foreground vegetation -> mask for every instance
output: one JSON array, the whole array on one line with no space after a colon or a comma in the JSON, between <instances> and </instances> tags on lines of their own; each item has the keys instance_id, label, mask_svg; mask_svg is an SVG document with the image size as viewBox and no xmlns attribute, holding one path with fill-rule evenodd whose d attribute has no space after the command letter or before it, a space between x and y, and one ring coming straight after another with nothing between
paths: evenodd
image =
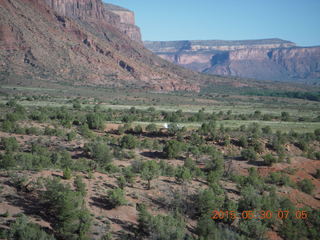
<instances>
[{"instance_id":1,"label":"foreground vegetation","mask_svg":"<svg viewBox=\"0 0 320 240\"><path fill-rule=\"evenodd\" d=\"M204 108L205 97L192 100L189 106L181 104L181 108L162 104L163 99L153 105L144 104L130 105L126 97L113 104L100 99L76 98L55 98L48 95L24 95L16 97L2 97L0 130L1 138L1 153L0 158L1 184L0 203L9 208L1 208L0 238L15 239L133 239L266 239L275 234L285 239L319 239L319 207L320 119L319 106L312 102L287 102L282 106L271 105L269 97L257 103L248 99L235 104L234 98L217 97ZM258 216L263 210L276 213L279 209L291 212L289 217L280 219L274 214L271 218L243 219L241 213L252 210ZM234 212L238 215L237 219L222 217L212 220L214 210ZM168 96L182 103L185 96ZM307 213L307 217L296 218L295 212ZM291 192L298 193L304 200L292 198ZM19 213L13 213L12 206L22 209ZM307 169L301 174L301 165ZM307 126L298 130L296 126ZM37 219L41 219L41 223L35 223ZM304 105L304 111L298 111Z\"/></svg>"}]
</instances>

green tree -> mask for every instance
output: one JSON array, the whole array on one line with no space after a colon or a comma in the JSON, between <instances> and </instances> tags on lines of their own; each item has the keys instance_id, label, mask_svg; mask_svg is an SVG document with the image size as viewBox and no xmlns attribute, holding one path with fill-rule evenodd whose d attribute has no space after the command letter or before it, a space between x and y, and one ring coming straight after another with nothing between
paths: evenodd
<instances>
[{"instance_id":1,"label":"green tree","mask_svg":"<svg viewBox=\"0 0 320 240\"><path fill-rule=\"evenodd\" d=\"M267 230L267 226L259 219L248 219L240 221L239 226L240 231L242 232L249 237L256 239L263 239L264 236Z\"/></svg>"},{"instance_id":2,"label":"green tree","mask_svg":"<svg viewBox=\"0 0 320 240\"><path fill-rule=\"evenodd\" d=\"M212 216L208 213L203 215L199 218L199 219L197 223L196 229L195 229L198 236L199 236L198 240L228 240L232 239L237 240L245 239L236 232L231 230L227 227L224 227L224 225L214 222L211 218Z\"/></svg>"},{"instance_id":3,"label":"green tree","mask_svg":"<svg viewBox=\"0 0 320 240\"><path fill-rule=\"evenodd\" d=\"M179 167L176 171L176 180L181 183L190 182L192 178L192 174L190 170L191 169L189 169L185 167Z\"/></svg>"},{"instance_id":4,"label":"green tree","mask_svg":"<svg viewBox=\"0 0 320 240\"><path fill-rule=\"evenodd\" d=\"M141 175L142 179L148 181L148 188L146 189L150 190L151 188L151 181L159 176L159 166L156 161L152 160L150 161L144 162L142 168Z\"/></svg>"},{"instance_id":5,"label":"green tree","mask_svg":"<svg viewBox=\"0 0 320 240\"><path fill-rule=\"evenodd\" d=\"M83 177L82 177L78 175L75 179L74 182L74 184L76 191L80 193L83 197L86 196L87 191L86 190L86 185L83 181Z\"/></svg>"},{"instance_id":6,"label":"green tree","mask_svg":"<svg viewBox=\"0 0 320 240\"><path fill-rule=\"evenodd\" d=\"M5 153L4 155L0 154L0 168L7 169L8 169L12 168L17 167L17 163L15 158L12 153Z\"/></svg>"},{"instance_id":7,"label":"green tree","mask_svg":"<svg viewBox=\"0 0 320 240\"><path fill-rule=\"evenodd\" d=\"M246 160L252 161L256 161L257 160L257 156L256 151L252 148L251 147L242 151L241 152L241 157Z\"/></svg>"},{"instance_id":8,"label":"green tree","mask_svg":"<svg viewBox=\"0 0 320 240\"><path fill-rule=\"evenodd\" d=\"M214 210L218 210L222 207L224 203L225 197L221 188L219 186L215 188L211 188L200 191L196 198L195 205L196 211L198 216L200 216L208 213Z\"/></svg>"},{"instance_id":9,"label":"green tree","mask_svg":"<svg viewBox=\"0 0 320 240\"><path fill-rule=\"evenodd\" d=\"M115 188L117 189L109 190L108 192L107 199L111 206L115 208L122 205L126 204L125 194L124 190L120 188Z\"/></svg>"},{"instance_id":10,"label":"green tree","mask_svg":"<svg viewBox=\"0 0 320 240\"><path fill-rule=\"evenodd\" d=\"M140 234L141 235L147 236L147 239L168 240L177 240L188 239L186 233L186 224L180 216L165 215L161 215L153 216L147 211L145 205L138 205L138 226Z\"/></svg>"},{"instance_id":11,"label":"green tree","mask_svg":"<svg viewBox=\"0 0 320 240\"><path fill-rule=\"evenodd\" d=\"M164 156L171 159L173 158L177 158L182 150L182 146L181 142L179 142L175 140L171 140L167 142L166 142L165 146L163 150Z\"/></svg>"},{"instance_id":12,"label":"green tree","mask_svg":"<svg viewBox=\"0 0 320 240\"><path fill-rule=\"evenodd\" d=\"M122 148L133 149L137 146L137 142L135 137L131 135L126 135L121 138L120 144Z\"/></svg>"},{"instance_id":13,"label":"green tree","mask_svg":"<svg viewBox=\"0 0 320 240\"><path fill-rule=\"evenodd\" d=\"M104 166L112 162L112 155L108 146L104 143L100 141L96 141L98 142L89 143L84 146L84 152L90 157L97 162L102 166Z\"/></svg>"},{"instance_id":14,"label":"green tree","mask_svg":"<svg viewBox=\"0 0 320 240\"><path fill-rule=\"evenodd\" d=\"M18 150L19 146L19 145L15 137L9 137L7 138L3 138L2 137L1 142L5 151L8 152L14 152Z\"/></svg>"},{"instance_id":15,"label":"green tree","mask_svg":"<svg viewBox=\"0 0 320 240\"><path fill-rule=\"evenodd\" d=\"M10 228L5 233L6 237L5 238L9 240L56 240L53 236L48 234L39 227L39 225L29 222L27 217L24 215L20 216L15 221L10 224Z\"/></svg>"},{"instance_id":16,"label":"green tree","mask_svg":"<svg viewBox=\"0 0 320 240\"><path fill-rule=\"evenodd\" d=\"M90 228L91 222L91 218L89 213L84 204L84 200L80 192L74 191L67 185L62 184L57 178L52 179L48 179L46 185L46 191L42 195L43 202L47 205L46 209L47 213L54 219L52 226L56 231L58 235L65 239L86 239L86 236Z\"/></svg>"},{"instance_id":17,"label":"green tree","mask_svg":"<svg viewBox=\"0 0 320 240\"><path fill-rule=\"evenodd\" d=\"M104 127L104 123L103 119L101 115L97 113L91 113L86 116L88 127L91 129L97 129L102 130Z\"/></svg>"},{"instance_id":18,"label":"green tree","mask_svg":"<svg viewBox=\"0 0 320 240\"><path fill-rule=\"evenodd\" d=\"M250 209L260 209L262 205L262 201L261 197L253 185L247 185L241 189L241 197L242 197L239 202L239 209L240 211L244 211Z\"/></svg>"},{"instance_id":19,"label":"green tree","mask_svg":"<svg viewBox=\"0 0 320 240\"><path fill-rule=\"evenodd\" d=\"M126 183L128 183L132 185L133 184L135 180L135 176L134 172L133 172L131 167L126 167L128 168L124 168L122 169L124 178L125 178Z\"/></svg>"}]
</instances>

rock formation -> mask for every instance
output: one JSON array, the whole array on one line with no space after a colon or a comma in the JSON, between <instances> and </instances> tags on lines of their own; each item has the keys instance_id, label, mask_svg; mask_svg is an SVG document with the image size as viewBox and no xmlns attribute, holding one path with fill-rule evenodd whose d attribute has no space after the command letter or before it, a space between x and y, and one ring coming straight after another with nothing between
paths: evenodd
<instances>
[{"instance_id":1,"label":"rock formation","mask_svg":"<svg viewBox=\"0 0 320 240\"><path fill-rule=\"evenodd\" d=\"M320 47L297 47L294 43L278 39L264 39L262 40L232 41L211 40L207 41L182 41L160 42L144 42L145 46L161 57L172 62L191 69L201 72L229 76L233 76L263 80L290 81L308 81L320 79Z\"/></svg>"},{"instance_id":2,"label":"rock formation","mask_svg":"<svg viewBox=\"0 0 320 240\"><path fill-rule=\"evenodd\" d=\"M34 82L51 82L76 85L97 85L113 87L128 87L149 88L166 91L179 90L186 90L199 91L199 85L197 81L199 75L163 60L150 52L139 41L141 40L139 30L134 24L134 15L129 11L109 5L104 5L101 0L0 0L0 84L13 84L28 85Z\"/></svg>"},{"instance_id":3,"label":"rock formation","mask_svg":"<svg viewBox=\"0 0 320 240\"><path fill-rule=\"evenodd\" d=\"M121 31L127 35L132 39L139 42L142 42L140 28L135 25L135 17L134 12L131 11L127 9L111 4L104 4L106 9L110 11L120 17L120 23L118 27Z\"/></svg>"}]
</instances>

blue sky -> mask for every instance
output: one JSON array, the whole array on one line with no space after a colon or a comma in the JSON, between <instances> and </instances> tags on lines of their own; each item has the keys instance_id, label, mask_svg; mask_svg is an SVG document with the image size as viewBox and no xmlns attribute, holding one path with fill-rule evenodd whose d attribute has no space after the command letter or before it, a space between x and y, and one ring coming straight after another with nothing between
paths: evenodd
<instances>
[{"instance_id":1,"label":"blue sky","mask_svg":"<svg viewBox=\"0 0 320 240\"><path fill-rule=\"evenodd\" d=\"M301 46L309 46L320 45L320 0L159 0L104 0L104 1L125 7L134 11L136 16L136 23L141 29L143 40L206 40L211 39L234 40L250 39L273 38L280 38L292 41Z\"/></svg>"}]
</instances>

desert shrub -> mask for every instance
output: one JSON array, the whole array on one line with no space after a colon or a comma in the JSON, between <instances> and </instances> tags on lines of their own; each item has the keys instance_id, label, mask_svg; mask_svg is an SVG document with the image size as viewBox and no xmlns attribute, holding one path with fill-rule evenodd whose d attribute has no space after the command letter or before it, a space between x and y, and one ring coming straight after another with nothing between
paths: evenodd
<instances>
[{"instance_id":1,"label":"desert shrub","mask_svg":"<svg viewBox=\"0 0 320 240\"><path fill-rule=\"evenodd\" d=\"M264 150L264 145L256 139L254 138L253 140L252 138L251 145L256 152L258 153L262 153Z\"/></svg>"},{"instance_id":2,"label":"desert shrub","mask_svg":"<svg viewBox=\"0 0 320 240\"><path fill-rule=\"evenodd\" d=\"M213 171L217 173L218 175L222 175L223 174L223 170L224 164L223 156L220 151L216 150L214 150L210 152L210 158L206 161L206 165L205 166L207 171Z\"/></svg>"},{"instance_id":3,"label":"desert shrub","mask_svg":"<svg viewBox=\"0 0 320 240\"><path fill-rule=\"evenodd\" d=\"M188 182L192 179L192 174L190 170L191 169L189 169L185 167L178 167L176 171L176 179L179 183L183 183Z\"/></svg>"},{"instance_id":4,"label":"desert shrub","mask_svg":"<svg viewBox=\"0 0 320 240\"><path fill-rule=\"evenodd\" d=\"M16 127L17 129L17 124L15 122L7 120L4 120L1 125L1 130L5 132L11 132L9 133L15 132Z\"/></svg>"},{"instance_id":5,"label":"desert shrub","mask_svg":"<svg viewBox=\"0 0 320 240\"><path fill-rule=\"evenodd\" d=\"M174 177L176 173L175 168L175 167L169 164L163 160L162 159L159 163L160 173L161 176L165 176Z\"/></svg>"},{"instance_id":6,"label":"desert shrub","mask_svg":"<svg viewBox=\"0 0 320 240\"><path fill-rule=\"evenodd\" d=\"M239 230L245 235L251 238L256 239L263 239L264 236L267 230L267 226L259 219L248 219L240 221L239 226Z\"/></svg>"},{"instance_id":7,"label":"desert shrub","mask_svg":"<svg viewBox=\"0 0 320 240\"><path fill-rule=\"evenodd\" d=\"M13 154L11 153L5 153L4 155L0 154L0 168L3 169L10 169L16 167L17 163L16 165L16 160Z\"/></svg>"},{"instance_id":8,"label":"desert shrub","mask_svg":"<svg viewBox=\"0 0 320 240\"><path fill-rule=\"evenodd\" d=\"M97 142L93 142L91 143L85 144L84 148L84 152L95 161L101 165L102 166L108 164L112 162L112 155L108 146L104 142L98 141Z\"/></svg>"},{"instance_id":9,"label":"desert shrub","mask_svg":"<svg viewBox=\"0 0 320 240\"><path fill-rule=\"evenodd\" d=\"M70 168L67 168L63 170L63 178L67 180L71 179L72 175L72 170L71 172Z\"/></svg>"},{"instance_id":10,"label":"desert shrub","mask_svg":"<svg viewBox=\"0 0 320 240\"><path fill-rule=\"evenodd\" d=\"M282 112L281 115L281 120L284 121L290 121L290 114L287 112Z\"/></svg>"},{"instance_id":11,"label":"desert shrub","mask_svg":"<svg viewBox=\"0 0 320 240\"><path fill-rule=\"evenodd\" d=\"M96 113L91 113L87 115L86 114L86 118L88 126L91 129L97 129L102 130L104 127L104 123L103 118L100 114Z\"/></svg>"},{"instance_id":12,"label":"desert shrub","mask_svg":"<svg viewBox=\"0 0 320 240\"><path fill-rule=\"evenodd\" d=\"M6 138L2 138L1 141L2 146L3 144L3 149L7 152L14 152L18 150L19 146L19 145L15 137L10 137Z\"/></svg>"},{"instance_id":13,"label":"desert shrub","mask_svg":"<svg viewBox=\"0 0 320 240\"><path fill-rule=\"evenodd\" d=\"M275 164L277 161L276 157L275 157L271 154L267 154L263 156L264 164L268 166L272 166L274 162Z\"/></svg>"},{"instance_id":14,"label":"desert shrub","mask_svg":"<svg viewBox=\"0 0 320 240\"><path fill-rule=\"evenodd\" d=\"M130 135L126 135L121 138L120 144L122 148L132 149L136 148L137 144L136 138L134 136Z\"/></svg>"},{"instance_id":15,"label":"desert shrub","mask_svg":"<svg viewBox=\"0 0 320 240\"><path fill-rule=\"evenodd\" d=\"M257 160L257 156L256 151L252 148L251 147L242 151L241 152L241 156L244 160L255 161Z\"/></svg>"},{"instance_id":16,"label":"desert shrub","mask_svg":"<svg viewBox=\"0 0 320 240\"><path fill-rule=\"evenodd\" d=\"M169 215L161 215L153 216L149 214L144 205L138 205L138 226L140 235L147 236L147 239L170 240L177 240L186 239L186 232L185 223L182 218L178 216L176 217Z\"/></svg>"},{"instance_id":17,"label":"desert shrub","mask_svg":"<svg viewBox=\"0 0 320 240\"><path fill-rule=\"evenodd\" d=\"M266 180L266 182L273 184L275 184L279 186L287 186L291 184L290 177L282 173L278 172L272 172L268 177Z\"/></svg>"},{"instance_id":18,"label":"desert shrub","mask_svg":"<svg viewBox=\"0 0 320 240\"><path fill-rule=\"evenodd\" d=\"M60 129L55 128L45 127L44 134L44 135L53 136L62 136L64 135L64 131Z\"/></svg>"},{"instance_id":19,"label":"desert shrub","mask_svg":"<svg viewBox=\"0 0 320 240\"><path fill-rule=\"evenodd\" d=\"M315 187L312 183L311 180L307 179L305 179L301 180L299 183L298 181L298 186L300 189L302 191L308 194L312 194L313 190L314 192Z\"/></svg>"},{"instance_id":20,"label":"desert shrub","mask_svg":"<svg viewBox=\"0 0 320 240\"><path fill-rule=\"evenodd\" d=\"M239 146L244 147L242 148L247 148L248 146L248 141L246 137L242 136L239 138Z\"/></svg>"},{"instance_id":21,"label":"desert shrub","mask_svg":"<svg viewBox=\"0 0 320 240\"><path fill-rule=\"evenodd\" d=\"M131 167L126 167L128 168L123 168L122 171L126 183L133 184L135 180L135 176L134 172L133 172Z\"/></svg>"},{"instance_id":22,"label":"desert shrub","mask_svg":"<svg viewBox=\"0 0 320 240\"><path fill-rule=\"evenodd\" d=\"M17 217L15 221L10 224L10 228L6 231L5 230L5 235L4 237L9 240L55 240L55 238L51 235L47 234L46 232L41 229L39 225L32 223L31 223L25 215L21 215L23 216Z\"/></svg>"},{"instance_id":23,"label":"desert shrub","mask_svg":"<svg viewBox=\"0 0 320 240\"><path fill-rule=\"evenodd\" d=\"M225 197L221 188L219 187L215 187L217 188L211 188L200 191L199 194L197 194L194 207L195 207L196 213L199 216L207 214L212 211L214 210L218 210L222 207L224 203Z\"/></svg>"},{"instance_id":24,"label":"desert shrub","mask_svg":"<svg viewBox=\"0 0 320 240\"><path fill-rule=\"evenodd\" d=\"M141 134L143 131L142 127L140 126L142 125L136 125L134 128L134 132L137 134Z\"/></svg>"},{"instance_id":25,"label":"desert shrub","mask_svg":"<svg viewBox=\"0 0 320 240\"><path fill-rule=\"evenodd\" d=\"M72 105L73 109L80 110L81 108L81 104L79 100L80 99L76 99L74 100Z\"/></svg>"},{"instance_id":26,"label":"desert shrub","mask_svg":"<svg viewBox=\"0 0 320 240\"><path fill-rule=\"evenodd\" d=\"M210 123L203 123L201 127L198 129L198 133L201 135L206 136L211 136L209 137L214 138L216 134L216 123L213 121L208 122Z\"/></svg>"},{"instance_id":27,"label":"desert shrub","mask_svg":"<svg viewBox=\"0 0 320 240\"><path fill-rule=\"evenodd\" d=\"M68 132L70 133L67 133L66 137L67 135L67 141L69 141L69 142L75 139L76 135L76 132L72 131Z\"/></svg>"},{"instance_id":28,"label":"desert shrub","mask_svg":"<svg viewBox=\"0 0 320 240\"><path fill-rule=\"evenodd\" d=\"M247 185L241 189L241 198L239 201L239 206L238 210L243 211L250 209L257 209L261 208L262 204L262 200L256 189L255 189L253 185Z\"/></svg>"},{"instance_id":29,"label":"desert shrub","mask_svg":"<svg viewBox=\"0 0 320 240\"><path fill-rule=\"evenodd\" d=\"M79 129L79 133L85 138L92 138L94 136L92 132L90 130L88 126L88 124L84 123L86 124L81 125Z\"/></svg>"},{"instance_id":30,"label":"desert shrub","mask_svg":"<svg viewBox=\"0 0 320 240\"><path fill-rule=\"evenodd\" d=\"M41 134L41 130L39 128L33 127L29 127L31 128L25 128L25 133L28 135L39 135Z\"/></svg>"},{"instance_id":31,"label":"desert shrub","mask_svg":"<svg viewBox=\"0 0 320 240\"><path fill-rule=\"evenodd\" d=\"M115 188L117 189L110 190L108 191L107 200L110 205L114 208L115 208L122 205L126 204L127 202L125 198L125 194L124 190L120 188Z\"/></svg>"},{"instance_id":32,"label":"desert shrub","mask_svg":"<svg viewBox=\"0 0 320 240\"><path fill-rule=\"evenodd\" d=\"M264 134L272 134L272 130L270 126L266 126L261 129Z\"/></svg>"},{"instance_id":33,"label":"desert shrub","mask_svg":"<svg viewBox=\"0 0 320 240\"><path fill-rule=\"evenodd\" d=\"M186 158L184 162L184 167L190 169L191 171L195 170L196 166L196 165L195 161L190 158Z\"/></svg>"},{"instance_id":34,"label":"desert shrub","mask_svg":"<svg viewBox=\"0 0 320 240\"><path fill-rule=\"evenodd\" d=\"M197 223L196 229L195 229L198 236L199 236L199 240L227 240L232 239L237 240L244 239L244 238L234 231L224 225L220 224L217 223L212 221L210 214L206 214L206 215L201 216Z\"/></svg>"},{"instance_id":35,"label":"desert shrub","mask_svg":"<svg viewBox=\"0 0 320 240\"><path fill-rule=\"evenodd\" d=\"M151 132L156 132L157 130L157 129L156 125L152 123L152 124L147 125L146 127L146 131Z\"/></svg>"},{"instance_id":36,"label":"desert shrub","mask_svg":"<svg viewBox=\"0 0 320 240\"><path fill-rule=\"evenodd\" d=\"M190 143L194 146L198 146L204 144L204 139L199 135L195 133L192 133L190 137Z\"/></svg>"},{"instance_id":37,"label":"desert shrub","mask_svg":"<svg viewBox=\"0 0 320 240\"><path fill-rule=\"evenodd\" d=\"M175 140L171 140L167 142L166 142L165 146L163 150L164 155L165 157L170 159L173 158L177 158L182 150L183 146L182 146L181 142L179 142Z\"/></svg>"},{"instance_id":38,"label":"desert shrub","mask_svg":"<svg viewBox=\"0 0 320 240\"><path fill-rule=\"evenodd\" d=\"M126 180L124 176L119 176L117 179L117 184L120 189L124 189L126 185Z\"/></svg>"}]
</instances>

